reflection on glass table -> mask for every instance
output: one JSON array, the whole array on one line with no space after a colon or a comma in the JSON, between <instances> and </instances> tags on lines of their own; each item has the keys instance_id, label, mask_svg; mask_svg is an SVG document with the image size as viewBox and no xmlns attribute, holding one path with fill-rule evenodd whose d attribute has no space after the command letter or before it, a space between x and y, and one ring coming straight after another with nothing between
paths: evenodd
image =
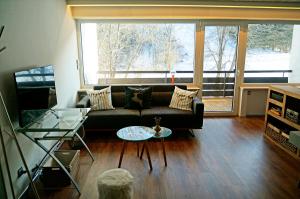
<instances>
[{"instance_id":1,"label":"reflection on glass table","mask_svg":"<svg viewBox=\"0 0 300 199\"><path fill-rule=\"evenodd\" d=\"M83 124L87 118L87 114L90 109L88 108L69 108L65 109L57 109L48 111L47 113L32 123L29 124L23 128L17 130L22 133L47 153L42 159L37 168L41 168L42 165L49 156L60 166L70 179L77 190L80 194L80 189L78 184L70 174L65 167L55 156L53 152L60 143L65 140L70 140L76 138L79 140L88 152L94 162L94 158L90 150L86 144L78 133L78 131L82 131L83 135L85 134ZM46 146L44 140L56 140L51 146ZM33 175L36 176L36 174Z\"/></svg>"},{"instance_id":2,"label":"reflection on glass table","mask_svg":"<svg viewBox=\"0 0 300 199\"><path fill-rule=\"evenodd\" d=\"M163 127L159 127L161 128L159 132L155 132L153 136L153 138L165 138L171 135L172 133L172 132L169 128ZM155 128L154 126L153 129Z\"/></svg>"},{"instance_id":3,"label":"reflection on glass table","mask_svg":"<svg viewBox=\"0 0 300 199\"><path fill-rule=\"evenodd\" d=\"M69 108L67 109L56 109L50 110L42 117L32 123L29 124L23 128L19 129L19 131L24 132L33 132L38 131L36 132L47 131L70 131L76 129L79 124L81 125L84 120L86 119L86 115L90 109L82 108Z\"/></svg>"},{"instance_id":4,"label":"reflection on glass table","mask_svg":"<svg viewBox=\"0 0 300 199\"><path fill-rule=\"evenodd\" d=\"M124 128L120 129L117 133L117 136L121 139L129 141L144 141L151 138L155 132L154 130L148 127L140 126L131 126L129 127Z\"/></svg>"}]
</instances>

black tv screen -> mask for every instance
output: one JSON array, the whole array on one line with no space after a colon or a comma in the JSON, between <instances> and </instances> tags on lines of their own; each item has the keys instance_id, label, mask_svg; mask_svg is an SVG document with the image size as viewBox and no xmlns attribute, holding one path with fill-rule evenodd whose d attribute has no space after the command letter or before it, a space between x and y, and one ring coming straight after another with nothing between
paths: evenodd
<instances>
[{"instance_id":1,"label":"black tv screen","mask_svg":"<svg viewBox=\"0 0 300 199\"><path fill-rule=\"evenodd\" d=\"M47 65L49 66L44 66L30 69L21 71L14 73L14 76L16 84L17 99L18 105L19 119L19 123L21 127L23 127L28 124L32 122L43 115L50 109L57 104L57 103L54 74L54 70L52 65Z\"/></svg>"}]
</instances>

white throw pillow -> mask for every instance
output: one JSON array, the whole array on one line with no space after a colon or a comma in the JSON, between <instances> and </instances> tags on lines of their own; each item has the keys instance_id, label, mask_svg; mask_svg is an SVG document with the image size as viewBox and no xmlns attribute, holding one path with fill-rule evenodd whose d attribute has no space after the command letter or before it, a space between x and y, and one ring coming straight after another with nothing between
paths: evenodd
<instances>
[{"instance_id":1,"label":"white throw pillow","mask_svg":"<svg viewBox=\"0 0 300 199\"><path fill-rule=\"evenodd\" d=\"M111 86L108 87L100 90L91 90L87 91L87 93L90 99L91 105L91 109L94 110L109 110L114 109L113 104L112 106L111 91Z\"/></svg>"},{"instance_id":2,"label":"white throw pillow","mask_svg":"<svg viewBox=\"0 0 300 199\"><path fill-rule=\"evenodd\" d=\"M197 92L194 92L181 89L176 86L174 92L172 96L171 102L169 106L171 108L173 108L183 110L187 110L192 111L191 106L192 108L192 102L194 97L196 96Z\"/></svg>"}]
</instances>

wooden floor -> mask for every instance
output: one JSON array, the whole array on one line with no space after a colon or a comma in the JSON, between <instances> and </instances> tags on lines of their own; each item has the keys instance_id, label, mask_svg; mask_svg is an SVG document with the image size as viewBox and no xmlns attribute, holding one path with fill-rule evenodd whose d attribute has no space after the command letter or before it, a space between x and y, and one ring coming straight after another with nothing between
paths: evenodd
<instances>
[{"instance_id":1,"label":"wooden floor","mask_svg":"<svg viewBox=\"0 0 300 199\"><path fill-rule=\"evenodd\" d=\"M205 118L204 123L204 129L196 131L196 137L192 137L188 132L175 132L173 136L165 140L168 166L164 166L163 157L159 142L151 141L149 145L153 167L150 173L145 155L143 160L138 159L136 155L136 144L129 143L123 159L122 167L130 171L134 177L134 199L153 199L214 198L237 199L276 198L300 198L300 191L297 187L297 182L300 177L300 162L287 154L263 137L263 118L236 118ZM81 152L81 166L78 177L79 182L83 195L78 195L75 189L65 189L54 192L45 192L41 198L52 199L56 198L67 199L79 198L84 199L94 199L98 198L96 183L97 176L106 170L117 167L122 143L117 137L94 133L88 137L88 144L97 159L93 164L85 151Z\"/></svg>"}]
</instances>

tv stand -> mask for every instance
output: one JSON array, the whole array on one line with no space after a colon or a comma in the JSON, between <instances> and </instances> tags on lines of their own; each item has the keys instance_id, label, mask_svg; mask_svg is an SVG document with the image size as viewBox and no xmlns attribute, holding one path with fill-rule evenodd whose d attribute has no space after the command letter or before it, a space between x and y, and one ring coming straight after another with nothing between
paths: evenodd
<instances>
[{"instance_id":1,"label":"tv stand","mask_svg":"<svg viewBox=\"0 0 300 199\"><path fill-rule=\"evenodd\" d=\"M94 161L94 158L90 150L86 144L78 133L79 129L84 132L83 122L87 119L87 114L90 110L90 108L69 108L65 109L53 109L43 116L36 121L28 125L23 128L17 130L22 133L39 147L46 152L46 154L38 166L40 169L49 156L53 158L70 179L73 184L79 193L80 195L80 189L77 183L57 157L54 156L53 151L57 148L58 144L65 140L72 140L76 136L88 152L92 160ZM46 140L55 140L52 146L47 148L42 142ZM35 178L39 170L38 168L34 175Z\"/></svg>"}]
</instances>

